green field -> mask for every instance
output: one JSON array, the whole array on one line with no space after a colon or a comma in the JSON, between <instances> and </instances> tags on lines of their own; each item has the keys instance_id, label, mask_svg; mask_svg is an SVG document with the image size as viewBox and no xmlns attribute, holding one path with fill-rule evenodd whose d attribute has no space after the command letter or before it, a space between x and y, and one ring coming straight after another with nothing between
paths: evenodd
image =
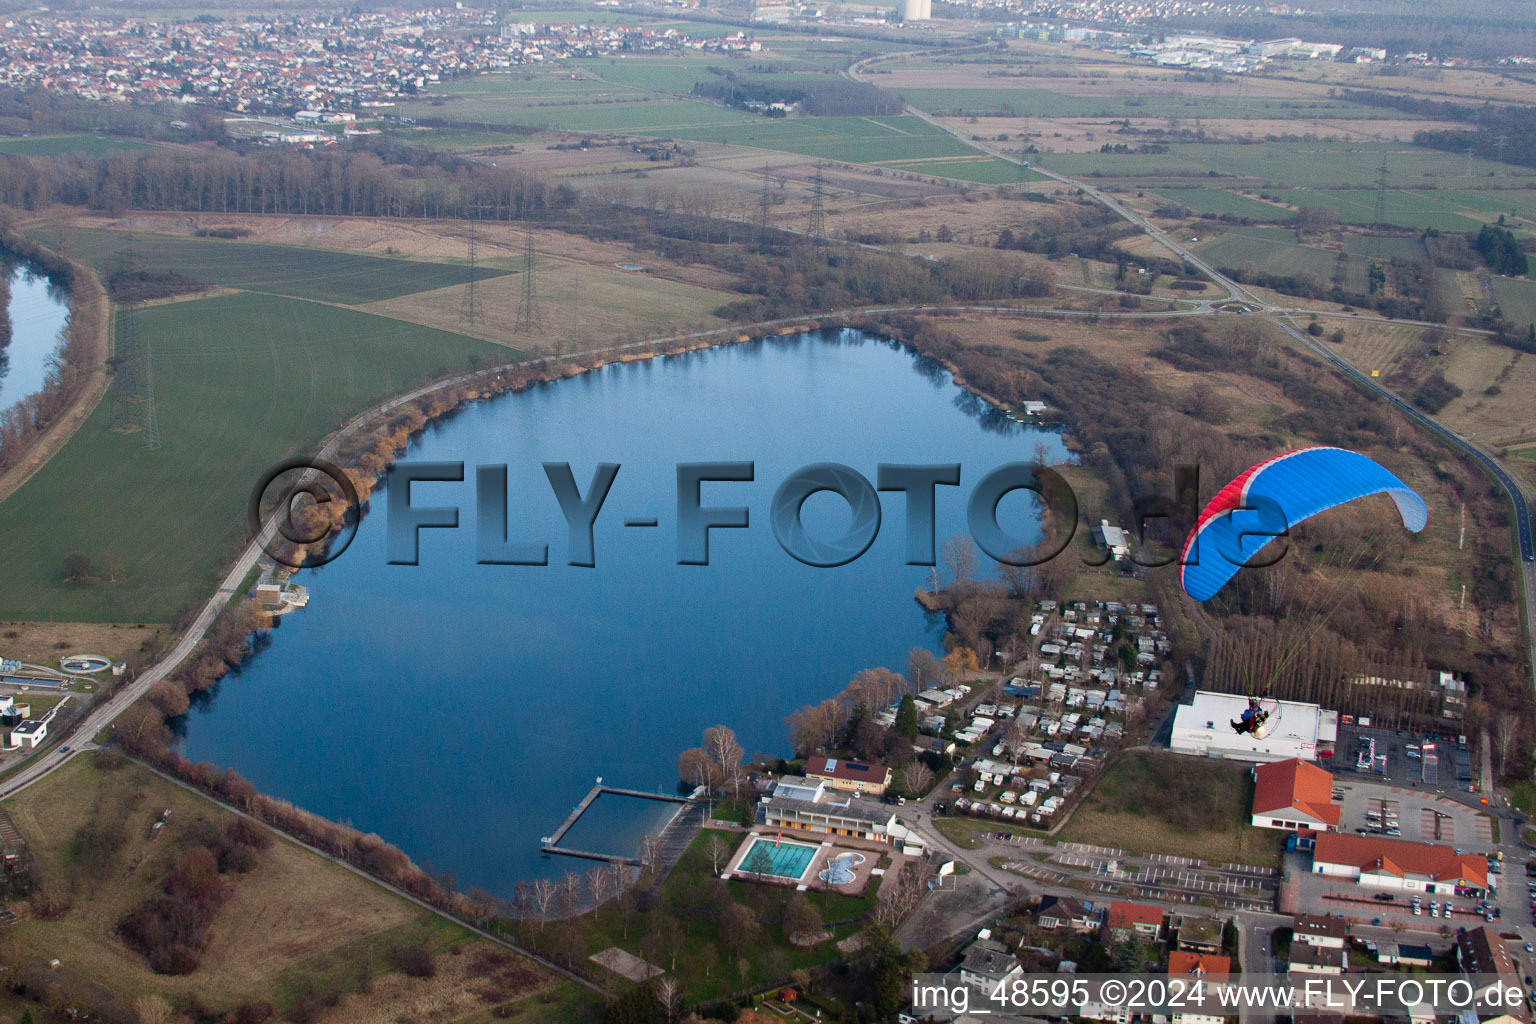
<instances>
[{"instance_id":1,"label":"green field","mask_svg":"<svg viewBox=\"0 0 1536 1024\"><path fill-rule=\"evenodd\" d=\"M1337 260L1336 254L1325 250L1297 244L1291 232L1259 228L1234 228L1207 242L1202 242L1197 248L1200 256L1218 267L1240 268L1245 264L1251 264L1260 271L1273 274L1294 275L1305 273L1314 274L1325 282L1332 276Z\"/></svg>"},{"instance_id":2,"label":"green field","mask_svg":"<svg viewBox=\"0 0 1536 1024\"><path fill-rule=\"evenodd\" d=\"M777 84L799 81L827 81L834 76L810 70L796 70L768 52L734 57L723 54L713 54L696 57L611 57L574 61L569 64L606 82L639 90L667 93L690 93L695 83L723 81L723 77L712 72L711 68L746 76L753 81L768 81ZM766 73L761 68L774 68Z\"/></svg>"},{"instance_id":3,"label":"green field","mask_svg":"<svg viewBox=\"0 0 1536 1024\"><path fill-rule=\"evenodd\" d=\"M1506 190L1536 179L1536 172L1474 159L1469 177L1466 160L1453 154L1405 145L1352 143L1334 140L1317 142L1203 143L1170 145L1167 153L1044 153L1035 159L1044 166L1065 174L1125 178L1159 178L1216 175L1249 179L1256 185L1268 183L1278 187L1313 188L1374 185L1379 177L1383 154L1387 158L1390 188L1411 189L1423 185L1464 188L1497 184ZM1496 169L1500 177L1491 180L1487 175Z\"/></svg>"},{"instance_id":4,"label":"green field","mask_svg":"<svg viewBox=\"0 0 1536 1024\"><path fill-rule=\"evenodd\" d=\"M82 153L88 156L101 156L114 151L151 149L156 147L151 143L129 138L107 137L84 133L0 138L0 154L47 157L69 153Z\"/></svg>"},{"instance_id":5,"label":"green field","mask_svg":"<svg viewBox=\"0 0 1536 1024\"><path fill-rule=\"evenodd\" d=\"M251 490L268 467L311 446L345 419L444 370L465 368L473 354L490 363L516 357L506 349L459 335L320 303L243 293L143 308L136 317L138 335L152 340L157 419L164 443L158 450L145 449L140 435L109 430L112 393L43 469L0 507L0 618L78 621L170 621L179 609L212 593L218 568L229 560L246 538L245 509ZM75 584L63 582L62 559L75 551L97 560L112 552L127 569L124 583Z\"/></svg>"},{"instance_id":6,"label":"green field","mask_svg":"<svg viewBox=\"0 0 1536 1024\"><path fill-rule=\"evenodd\" d=\"M1449 197L1435 191L1421 192L1390 189L1386 194L1382 218L1384 223L1417 230L1432 228L1444 231L1470 232L1478 230L1482 222L1453 211ZM1269 193L1275 200L1296 206L1319 206L1335 209L1345 223L1368 225L1375 223L1376 191L1369 189L1334 190L1318 189L1275 190Z\"/></svg>"},{"instance_id":7,"label":"green field","mask_svg":"<svg viewBox=\"0 0 1536 1024\"><path fill-rule=\"evenodd\" d=\"M1332 100L1265 98L1240 98L1210 94L1094 97L1073 96L1043 88L917 88L888 87L915 107L937 115L965 115L998 114L1023 117L1125 117L1238 118L1301 120L1373 116L1369 108Z\"/></svg>"},{"instance_id":8,"label":"green field","mask_svg":"<svg viewBox=\"0 0 1536 1024\"><path fill-rule=\"evenodd\" d=\"M1045 176L1006 160L983 155L967 158L898 160L884 161L881 166L910 173L943 177L982 184L1010 184L1026 181L1044 180Z\"/></svg>"},{"instance_id":9,"label":"green field","mask_svg":"<svg viewBox=\"0 0 1536 1024\"><path fill-rule=\"evenodd\" d=\"M1492 277L1495 296L1504 319L1522 326L1536 323L1536 281L1528 279L1515 279Z\"/></svg>"},{"instance_id":10,"label":"green field","mask_svg":"<svg viewBox=\"0 0 1536 1024\"><path fill-rule=\"evenodd\" d=\"M1282 222L1288 220L1294 215L1292 211L1242 195L1218 189L1206 188L1170 189L1158 191L1158 196L1169 201L1187 207L1193 214L1228 214L1258 222Z\"/></svg>"},{"instance_id":11,"label":"green field","mask_svg":"<svg viewBox=\"0 0 1536 1024\"><path fill-rule=\"evenodd\" d=\"M338 303L359 304L465 283L469 274L466 266L416 261L332 250L246 242L89 229L69 230L67 240L69 251L106 274L118 266L130 240L148 268L178 273L192 280L208 284ZM507 272L483 267L478 271L481 278L497 276ZM33 232L46 244L57 244L48 230Z\"/></svg>"}]
</instances>

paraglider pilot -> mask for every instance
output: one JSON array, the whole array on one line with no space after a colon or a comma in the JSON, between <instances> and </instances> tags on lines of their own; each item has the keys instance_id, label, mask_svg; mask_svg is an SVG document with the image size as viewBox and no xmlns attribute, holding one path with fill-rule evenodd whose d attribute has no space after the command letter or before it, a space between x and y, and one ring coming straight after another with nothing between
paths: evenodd
<instances>
[{"instance_id":1,"label":"paraglider pilot","mask_svg":"<svg viewBox=\"0 0 1536 1024\"><path fill-rule=\"evenodd\" d=\"M1248 701L1248 707L1243 712L1239 720L1230 721L1231 727L1239 734L1253 734L1258 732L1267 721L1269 714L1260 707L1260 698L1250 697Z\"/></svg>"}]
</instances>

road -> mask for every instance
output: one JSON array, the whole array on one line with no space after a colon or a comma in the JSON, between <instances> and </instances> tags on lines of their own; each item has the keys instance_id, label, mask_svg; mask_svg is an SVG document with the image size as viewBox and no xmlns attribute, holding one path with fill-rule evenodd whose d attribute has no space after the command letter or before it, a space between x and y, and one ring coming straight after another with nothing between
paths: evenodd
<instances>
[{"instance_id":1,"label":"road","mask_svg":"<svg viewBox=\"0 0 1536 1024\"><path fill-rule=\"evenodd\" d=\"M1380 398L1472 460L1492 476L1508 496L1522 578L1528 662L1531 684L1536 690L1536 546L1529 503L1522 488L1496 459L1467 437L1458 434L1404 400L1375 379L1344 361L1319 341L1297 328L1292 317L1297 311L1264 303L1178 242L1148 218L1129 209L1095 185L1023 161L1019 156L986 141L965 137L938 118L910 106L906 110L967 145L1002 160L1026 166L1044 176L1077 189L1131 223L1228 293L1227 303L1240 303L1281 328L1287 335L1326 362L1367 393ZM852 80L865 83L864 70L876 62L905 59L915 54L875 56L852 64L843 73ZM1378 317L1362 317L1357 319L1386 319Z\"/></svg>"}]
</instances>

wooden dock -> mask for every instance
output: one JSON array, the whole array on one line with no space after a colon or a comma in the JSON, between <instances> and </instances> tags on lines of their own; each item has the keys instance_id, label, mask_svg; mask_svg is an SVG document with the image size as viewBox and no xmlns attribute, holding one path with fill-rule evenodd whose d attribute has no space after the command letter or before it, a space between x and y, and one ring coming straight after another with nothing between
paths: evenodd
<instances>
[{"instance_id":1,"label":"wooden dock","mask_svg":"<svg viewBox=\"0 0 1536 1024\"><path fill-rule=\"evenodd\" d=\"M600 777L594 786L573 809L552 835L545 837L541 840L541 852L547 854L557 854L610 862L616 861L638 867L641 863L639 857L601 853L560 847L559 843L598 797L605 793L628 797L683 804L689 803L688 798L658 793L652 793L619 787L604 786Z\"/></svg>"}]
</instances>

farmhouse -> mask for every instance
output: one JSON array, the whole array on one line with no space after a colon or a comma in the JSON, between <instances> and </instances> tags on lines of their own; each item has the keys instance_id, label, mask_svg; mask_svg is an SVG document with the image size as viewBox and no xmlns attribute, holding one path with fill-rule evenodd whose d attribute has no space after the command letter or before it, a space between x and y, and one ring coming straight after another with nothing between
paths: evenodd
<instances>
[{"instance_id":1,"label":"farmhouse","mask_svg":"<svg viewBox=\"0 0 1536 1024\"><path fill-rule=\"evenodd\" d=\"M1191 703L1177 708L1169 747L1176 752L1254 762L1280 761L1290 758L1316 760L1319 743L1331 745L1337 738L1337 713L1323 710L1316 704L1280 701L1270 720L1266 738L1260 739L1251 734L1238 734L1229 723L1239 718L1248 705L1246 696L1198 690Z\"/></svg>"},{"instance_id":2,"label":"farmhouse","mask_svg":"<svg viewBox=\"0 0 1536 1024\"><path fill-rule=\"evenodd\" d=\"M830 792L824 780L811 780L797 775L780 778L771 794L761 802L767 828L806 831L830 835L840 835L881 842L891 842L896 821L894 812L883 804L864 800L845 791Z\"/></svg>"},{"instance_id":3,"label":"farmhouse","mask_svg":"<svg viewBox=\"0 0 1536 1024\"><path fill-rule=\"evenodd\" d=\"M892 774L888 768L845 759L829 758L819 755L809 758L805 770L805 778L824 781L830 788L882 796L888 788Z\"/></svg>"},{"instance_id":4,"label":"farmhouse","mask_svg":"<svg viewBox=\"0 0 1536 1024\"><path fill-rule=\"evenodd\" d=\"M1254 769L1255 786L1251 820L1254 826L1300 832L1305 835L1339 829L1341 808L1332 801L1333 776L1325 770L1299 758L1289 759L1260 765Z\"/></svg>"},{"instance_id":5,"label":"farmhouse","mask_svg":"<svg viewBox=\"0 0 1536 1024\"><path fill-rule=\"evenodd\" d=\"M1313 873L1349 879L1365 887L1414 891L1436 894L1481 896L1488 888L1488 863L1485 857L1457 852L1450 847L1381 837L1326 833L1317 837L1314 853Z\"/></svg>"}]
</instances>

